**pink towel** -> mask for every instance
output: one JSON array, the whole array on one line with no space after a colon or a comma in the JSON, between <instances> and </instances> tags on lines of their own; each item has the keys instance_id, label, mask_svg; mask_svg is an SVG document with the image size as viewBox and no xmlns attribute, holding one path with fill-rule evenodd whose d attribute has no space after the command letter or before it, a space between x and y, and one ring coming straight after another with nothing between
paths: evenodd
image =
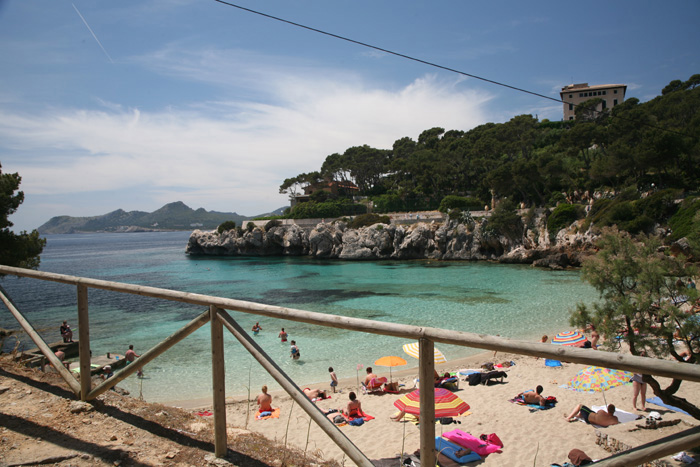
<instances>
[{"instance_id":1,"label":"pink towel","mask_svg":"<svg viewBox=\"0 0 700 467\"><path fill-rule=\"evenodd\" d=\"M442 434L442 437L462 447L470 449L483 457L495 452L501 452L501 446L493 444L475 437L470 434L458 429Z\"/></svg>"}]
</instances>

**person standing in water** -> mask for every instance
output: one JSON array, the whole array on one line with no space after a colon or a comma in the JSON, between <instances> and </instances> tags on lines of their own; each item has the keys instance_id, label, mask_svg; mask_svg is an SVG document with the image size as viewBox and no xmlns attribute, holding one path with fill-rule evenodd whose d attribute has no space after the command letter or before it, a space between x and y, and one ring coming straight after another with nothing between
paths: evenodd
<instances>
[{"instance_id":1,"label":"person standing in water","mask_svg":"<svg viewBox=\"0 0 700 467\"><path fill-rule=\"evenodd\" d=\"M252 327L253 334L256 335L257 335L262 328L259 324L259 322L255 322L257 323Z\"/></svg>"},{"instance_id":2,"label":"person standing in water","mask_svg":"<svg viewBox=\"0 0 700 467\"><path fill-rule=\"evenodd\" d=\"M291 343L290 351L290 355L292 359L297 360L300 358L300 351L297 345L295 340L292 340Z\"/></svg>"},{"instance_id":3,"label":"person standing in water","mask_svg":"<svg viewBox=\"0 0 700 467\"><path fill-rule=\"evenodd\" d=\"M281 328L281 331L278 336L281 340L282 343L287 342L287 340L288 334L286 333L284 328Z\"/></svg>"}]
</instances>

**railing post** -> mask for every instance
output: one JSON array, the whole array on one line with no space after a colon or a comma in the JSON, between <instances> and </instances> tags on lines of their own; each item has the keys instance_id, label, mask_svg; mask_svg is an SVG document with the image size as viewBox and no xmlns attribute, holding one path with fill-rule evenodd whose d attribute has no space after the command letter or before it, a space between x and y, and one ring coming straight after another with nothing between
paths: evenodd
<instances>
[{"instance_id":1,"label":"railing post","mask_svg":"<svg viewBox=\"0 0 700 467\"><path fill-rule=\"evenodd\" d=\"M91 358L89 328L88 297L88 287L78 283L77 288L78 324L79 354L80 376L80 383L81 391L80 396L81 400L86 401L92 387L91 378Z\"/></svg>"},{"instance_id":2,"label":"railing post","mask_svg":"<svg viewBox=\"0 0 700 467\"><path fill-rule=\"evenodd\" d=\"M225 402L225 366L223 336L223 325L221 319L217 316L218 308L210 304L211 349L212 358L213 405L214 417L215 452L215 456L219 458L224 457L227 453L226 411Z\"/></svg>"},{"instance_id":3,"label":"railing post","mask_svg":"<svg viewBox=\"0 0 700 467\"><path fill-rule=\"evenodd\" d=\"M420 395L420 443L421 465L430 467L436 465L435 440L435 410L434 377L435 368L434 359L434 343L431 339L419 338L419 363Z\"/></svg>"}]
</instances>

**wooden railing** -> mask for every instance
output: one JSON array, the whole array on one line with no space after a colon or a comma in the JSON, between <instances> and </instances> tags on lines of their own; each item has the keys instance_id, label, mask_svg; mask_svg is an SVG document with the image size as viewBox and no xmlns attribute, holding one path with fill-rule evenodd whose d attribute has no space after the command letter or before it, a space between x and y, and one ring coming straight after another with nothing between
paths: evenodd
<instances>
[{"instance_id":1,"label":"wooden railing","mask_svg":"<svg viewBox=\"0 0 700 467\"><path fill-rule=\"evenodd\" d=\"M115 375L92 389L90 378L81 378L79 382L61 363L41 337L5 295L0 292L0 298L44 355L66 381L75 394L83 400L92 400L132 374L208 322L211 327L215 455L222 458L227 452L225 400L225 372L223 348L223 327L227 329L336 444L359 466L371 467L372 463L304 394L294 382L255 342L225 310L230 310L329 327L412 339L420 341L419 378L424 381L431 381L434 373L433 351L435 342L606 367L691 381L700 382L700 366L642 357L514 340L494 336L428 327L422 327L340 316L206 295L23 269L0 265L0 273L74 285L77 289L78 304L79 360L81 374L90 374L90 348L88 302L88 288L94 288L204 306L209 308L181 329L143 354L133 363L117 371ZM630 462L641 463L683 450L700 444L700 430L696 428L609 458L602 465L630 465ZM420 430L421 464L428 466L435 465L435 428L434 399L432 391L420 391Z\"/></svg>"}]
</instances>

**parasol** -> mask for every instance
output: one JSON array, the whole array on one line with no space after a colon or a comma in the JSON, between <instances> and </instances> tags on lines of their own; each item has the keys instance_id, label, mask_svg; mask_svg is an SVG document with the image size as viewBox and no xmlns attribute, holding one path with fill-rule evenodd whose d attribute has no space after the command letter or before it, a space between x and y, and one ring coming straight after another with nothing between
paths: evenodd
<instances>
[{"instance_id":1,"label":"parasol","mask_svg":"<svg viewBox=\"0 0 700 467\"><path fill-rule=\"evenodd\" d=\"M379 359L374 362L375 365L389 367L390 369L390 383L391 381L391 368L397 366L402 366L407 364L406 360L400 357L396 356L386 356Z\"/></svg>"},{"instance_id":2,"label":"parasol","mask_svg":"<svg viewBox=\"0 0 700 467\"><path fill-rule=\"evenodd\" d=\"M462 414L469 410L469 405L449 390L442 388L434 388L435 396L435 418L446 417L454 417ZM394 404L397 408L406 413L416 415L420 415L420 389L416 389L410 393L403 396L396 400Z\"/></svg>"},{"instance_id":3,"label":"parasol","mask_svg":"<svg viewBox=\"0 0 700 467\"><path fill-rule=\"evenodd\" d=\"M606 406L607 404L604 391L619 386L631 383L632 373L626 371L594 366L590 366L580 371L567 383L566 388L581 392L602 392Z\"/></svg>"},{"instance_id":4,"label":"parasol","mask_svg":"<svg viewBox=\"0 0 700 467\"><path fill-rule=\"evenodd\" d=\"M405 353L406 353L410 356L419 359L419 342L416 342L403 345L403 349ZM435 364L446 363L447 360L443 354L434 346L434 360Z\"/></svg>"},{"instance_id":5,"label":"parasol","mask_svg":"<svg viewBox=\"0 0 700 467\"><path fill-rule=\"evenodd\" d=\"M554 336L551 341L554 344L570 346L582 346L588 340L581 332L577 331L568 331L559 333Z\"/></svg>"}]
</instances>

